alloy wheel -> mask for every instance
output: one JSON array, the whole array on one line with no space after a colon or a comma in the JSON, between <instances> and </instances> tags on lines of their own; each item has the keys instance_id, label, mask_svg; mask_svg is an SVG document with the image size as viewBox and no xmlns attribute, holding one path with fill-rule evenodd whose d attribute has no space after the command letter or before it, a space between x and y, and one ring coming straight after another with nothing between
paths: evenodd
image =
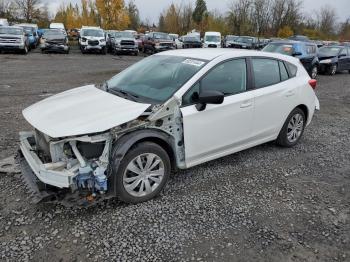
<instances>
[{"instance_id":1,"label":"alloy wheel","mask_svg":"<svg viewBox=\"0 0 350 262\"><path fill-rule=\"evenodd\" d=\"M294 115L293 115L290 120L288 124L287 131L287 138L290 143L295 143L300 137L303 131L304 124L304 120L302 115L298 113Z\"/></svg>"},{"instance_id":2,"label":"alloy wheel","mask_svg":"<svg viewBox=\"0 0 350 262\"><path fill-rule=\"evenodd\" d=\"M162 181L164 177L165 173L164 163L160 157L155 154L151 153L146 153L137 156L131 161L130 161L125 170L123 176L123 185L126 191L131 195L137 197L143 197L148 195L155 191Z\"/></svg>"},{"instance_id":3,"label":"alloy wheel","mask_svg":"<svg viewBox=\"0 0 350 262\"><path fill-rule=\"evenodd\" d=\"M318 69L316 65L315 67L313 67L311 74L312 79L316 79L316 78L318 74Z\"/></svg>"}]
</instances>

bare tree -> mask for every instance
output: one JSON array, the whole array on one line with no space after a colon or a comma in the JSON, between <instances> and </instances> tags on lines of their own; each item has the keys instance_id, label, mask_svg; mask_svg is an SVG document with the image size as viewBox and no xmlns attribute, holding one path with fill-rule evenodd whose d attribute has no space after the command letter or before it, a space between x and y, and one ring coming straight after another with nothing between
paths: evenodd
<instances>
[{"instance_id":1,"label":"bare tree","mask_svg":"<svg viewBox=\"0 0 350 262\"><path fill-rule=\"evenodd\" d=\"M268 31L269 24L271 19L271 11L270 13L271 5L271 1L269 0L254 0L253 3L252 18L252 22L255 28L254 30L257 34L259 38L261 36L264 34Z\"/></svg>"},{"instance_id":2,"label":"bare tree","mask_svg":"<svg viewBox=\"0 0 350 262\"><path fill-rule=\"evenodd\" d=\"M39 18L40 16L40 8L41 0L15 0L18 10L23 19L27 22L31 22L34 20Z\"/></svg>"},{"instance_id":3,"label":"bare tree","mask_svg":"<svg viewBox=\"0 0 350 262\"><path fill-rule=\"evenodd\" d=\"M236 1L232 1L229 6L229 13L228 18L230 25L233 29L232 31L236 34L240 35L250 33L251 27L250 13L251 13L252 4L251 0L240 0Z\"/></svg>"},{"instance_id":4,"label":"bare tree","mask_svg":"<svg viewBox=\"0 0 350 262\"><path fill-rule=\"evenodd\" d=\"M318 21L318 25L319 29L324 35L328 37L336 34L336 25L337 17L335 9L332 7L327 5L327 6L322 7L319 11L317 15Z\"/></svg>"},{"instance_id":5,"label":"bare tree","mask_svg":"<svg viewBox=\"0 0 350 262\"><path fill-rule=\"evenodd\" d=\"M301 12L301 6L302 2L299 0L274 0L272 4L272 29L274 34L277 34L278 30L283 27L286 26L292 27L293 31L297 31L298 27L298 25L302 17Z\"/></svg>"}]
</instances>

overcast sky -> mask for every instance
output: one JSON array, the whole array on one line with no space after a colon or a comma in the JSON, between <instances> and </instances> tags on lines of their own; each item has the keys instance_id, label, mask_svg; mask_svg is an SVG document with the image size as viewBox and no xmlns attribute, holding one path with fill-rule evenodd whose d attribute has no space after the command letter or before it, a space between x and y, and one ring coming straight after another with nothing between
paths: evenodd
<instances>
[{"instance_id":1,"label":"overcast sky","mask_svg":"<svg viewBox=\"0 0 350 262\"><path fill-rule=\"evenodd\" d=\"M159 16L160 12L169 6L173 2L177 4L184 3L192 2L194 6L195 0L134 0L139 9L141 18L143 20L148 19L149 21L157 23ZM324 5L330 5L336 9L339 20L343 21L350 16L350 0L303 0L304 11L310 14ZM209 10L217 9L219 11L224 13L227 9L229 4L233 0L206 0L207 5ZM55 12L60 4L63 2L67 3L70 2L76 2L80 3L80 0L42 0L48 3L50 8L51 12ZM129 0L124 1L127 3Z\"/></svg>"}]
</instances>

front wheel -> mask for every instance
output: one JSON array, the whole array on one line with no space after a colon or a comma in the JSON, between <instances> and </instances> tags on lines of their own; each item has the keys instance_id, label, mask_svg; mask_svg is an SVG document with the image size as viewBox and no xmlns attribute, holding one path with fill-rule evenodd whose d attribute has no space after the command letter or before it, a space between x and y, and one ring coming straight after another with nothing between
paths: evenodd
<instances>
[{"instance_id":1,"label":"front wheel","mask_svg":"<svg viewBox=\"0 0 350 262\"><path fill-rule=\"evenodd\" d=\"M117 197L124 202L136 204L150 200L159 194L164 187L170 175L171 169L171 165L169 157L167 153L163 148L156 144L151 142L144 142L139 144L138 144L128 152L121 162L117 171L114 170L112 174L116 176L116 189Z\"/></svg>"},{"instance_id":2,"label":"front wheel","mask_svg":"<svg viewBox=\"0 0 350 262\"><path fill-rule=\"evenodd\" d=\"M277 139L277 144L281 146L288 147L292 147L296 145L299 141L301 138L305 128L306 122L306 118L304 113L300 108L296 108L291 112L283 126Z\"/></svg>"},{"instance_id":3,"label":"front wheel","mask_svg":"<svg viewBox=\"0 0 350 262\"><path fill-rule=\"evenodd\" d=\"M313 66L311 71L311 75L310 75L312 79L316 79L318 75L318 68L315 64L315 66Z\"/></svg>"},{"instance_id":4,"label":"front wheel","mask_svg":"<svg viewBox=\"0 0 350 262\"><path fill-rule=\"evenodd\" d=\"M337 70L337 64L334 64L330 66L328 70L328 74L332 76L336 74Z\"/></svg>"}]
</instances>

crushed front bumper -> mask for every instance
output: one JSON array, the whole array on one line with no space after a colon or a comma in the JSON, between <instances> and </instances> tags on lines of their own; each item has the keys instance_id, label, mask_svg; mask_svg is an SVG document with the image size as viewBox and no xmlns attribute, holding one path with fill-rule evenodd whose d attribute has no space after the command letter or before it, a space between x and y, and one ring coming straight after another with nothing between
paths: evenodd
<instances>
[{"instance_id":1,"label":"crushed front bumper","mask_svg":"<svg viewBox=\"0 0 350 262\"><path fill-rule=\"evenodd\" d=\"M28 164L35 175L42 183L50 185L59 188L69 188L72 183L78 169L78 166L74 166L70 169L65 169L65 163L48 163L44 164L38 156L35 151L35 137L34 132L20 132L20 149L23 156Z\"/></svg>"}]
</instances>

